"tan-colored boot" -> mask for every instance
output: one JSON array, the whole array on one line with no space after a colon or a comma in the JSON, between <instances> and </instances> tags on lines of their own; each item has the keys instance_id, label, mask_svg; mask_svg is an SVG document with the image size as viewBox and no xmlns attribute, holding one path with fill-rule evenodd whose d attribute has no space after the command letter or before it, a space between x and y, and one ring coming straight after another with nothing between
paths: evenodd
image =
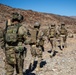
<instances>
[{"instance_id":1,"label":"tan-colored boot","mask_svg":"<svg viewBox=\"0 0 76 75\"><path fill-rule=\"evenodd\" d=\"M60 47L62 51L63 49L63 45L64 45L62 36L61 38Z\"/></svg>"},{"instance_id":2,"label":"tan-colored boot","mask_svg":"<svg viewBox=\"0 0 76 75\"><path fill-rule=\"evenodd\" d=\"M52 58L54 54L54 51L52 51L50 55L50 58Z\"/></svg>"},{"instance_id":3,"label":"tan-colored boot","mask_svg":"<svg viewBox=\"0 0 76 75\"><path fill-rule=\"evenodd\" d=\"M67 43L65 41L64 46L66 49L67 47Z\"/></svg>"},{"instance_id":4,"label":"tan-colored boot","mask_svg":"<svg viewBox=\"0 0 76 75\"><path fill-rule=\"evenodd\" d=\"M35 59L35 57L32 57L31 64L29 65L31 65L30 69L33 70L31 69L35 66L33 66Z\"/></svg>"},{"instance_id":5,"label":"tan-colored boot","mask_svg":"<svg viewBox=\"0 0 76 75\"><path fill-rule=\"evenodd\" d=\"M44 68L40 68L40 64L37 64L37 66L35 70L37 72L44 70L42 69Z\"/></svg>"},{"instance_id":6,"label":"tan-colored boot","mask_svg":"<svg viewBox=\"0 0 76 75\"><path fill-rule=\"evenodd\" d=\"M35 71L37 71L37 72L42 70L42 68L40 68L40 66L41 58L38 58L38 63L36 68Z\"/></svg>"},{"instance_id":7,"label":"tan-colored boot","mask_svg":"<svg viewBox=\"0 0 76 75\"><path fill-rule=\"evenodd\" d=\"M60 46L61 50L63 50L63 47L64 45L62 40Z\"/></svg>"},{"instance_id":8,"label":"tan-colored boot","mask_svg":"<svg viewBox=\"0 0 76 75\"><path fill-rule=\"evenodd\" d=\"M22 74L16 74L19 75L24 75Z\"/></svg>"},{"instance_id":9,"label":"tan-colored boot","mask_svg":"<svg viewBox=\"0 0 76 75\"><path fill-rule=\"evenodd\" d=\"M40 64L37 64L37 66L35 70L35 71L39 71L40 69Z\"/></svg>"}]
</instances>

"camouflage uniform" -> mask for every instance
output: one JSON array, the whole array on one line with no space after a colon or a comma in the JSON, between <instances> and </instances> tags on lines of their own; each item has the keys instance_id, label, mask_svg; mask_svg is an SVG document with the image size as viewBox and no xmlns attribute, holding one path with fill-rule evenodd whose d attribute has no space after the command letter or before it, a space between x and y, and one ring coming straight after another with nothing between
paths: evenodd
<instances>
[{"instance_id":1,"label":"camouflage uniform","mask_svg":"<svg viewBox=\"0 0 76 75\"><path fill-rule=\"evenodd\" d=\"M50 30L49 28L49 33L48 38L51 44L52 48L52 50L50 56L51 58L53 56L56 49L56 37L57 33L56 32L56 28L54 24L52 24Z\"/></svg>"},{"instance_id":2,"label":"camouflage uniform","mask_svg":"<svg viewBox=\"0 0 76 75\"><path fill-rule=\"evenodd\" d=\"M26 37L25 37L27 33L26 28L24 28L21 24L20 26L20 22L22 19L20 21L20 18L18 14L16 13L14 13L13 16L12 21L8 20L6 23L6 27L4 36L4 40L5 46L4 45L5 49L5 54L6 58L5 63L6 75L13 75L14 71L14 68L16 70L16 74L19 75L23 75L23 66L24 56L25 46L24 48L23 44L26 39ZM14 37L13 35L14 33Z\"/></svg>"},{"instance_id":3,"label":"camouflage uniform","mask_svg":"<svg viewBox=\"0 0 76 75\"><path fill-rule=\"evenodd\" d=\"M31 66L32 64L31 69L33 66L33 64L37 55L38 58L38 62L37 66L35 70L38 71L40 70L40 63L42 59L42 47L44 43L43 36L43 32L41 32L39 31L40 25L39 23L35 23L34 28L33 27L30 31L31 36L29 37L31 37L31 41L30 44L32 57L33 58L31 62Z\"/></svg>"},{"instance_id":4,"label":"camouflage uniform","mask_svg":"<svg viewBox=\"0 0 76 75\"><path fill-rule=\"evenodd\" d=\"M64 49L62 48L67 46L66 43L67 35L68 35L67 31L65 27L65 24L63 23L62 22L61 27L59 31L60 33L60 42L61 40L60 45L61 49Z\"/></svg>"},{"instance_id":5,"label":"camouflage uniform","mask_svg":"<svg viewBox=\"0 0 76 75\"><path fill-rule=\"evenodd\" d=\"M0 26L0 46L2 49L4 45L4 41L3 43L4 40L3 37L3 33L4 31Z\"/></svg>"}]
</instances>

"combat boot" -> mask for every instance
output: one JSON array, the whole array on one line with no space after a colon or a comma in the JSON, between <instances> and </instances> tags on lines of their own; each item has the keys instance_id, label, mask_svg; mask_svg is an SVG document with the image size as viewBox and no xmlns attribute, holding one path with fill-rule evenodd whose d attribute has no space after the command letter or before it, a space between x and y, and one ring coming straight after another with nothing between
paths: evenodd
<instances>
[{"instance_id":1,"label":"combat boot","mask_svg":"<svg viewBox=\"0 0 76 75\"><path fill-rule=\"evenodd\" d=\"M67 43L64 43L64 47L67 48Z\"/></svg>"}]
</instances>

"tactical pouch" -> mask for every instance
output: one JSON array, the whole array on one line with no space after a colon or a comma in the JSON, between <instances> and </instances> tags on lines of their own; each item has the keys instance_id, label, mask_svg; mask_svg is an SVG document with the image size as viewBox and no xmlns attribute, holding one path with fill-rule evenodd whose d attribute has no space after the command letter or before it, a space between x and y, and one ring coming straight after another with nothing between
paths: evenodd
<instances>
[{"instance_id":1,"label":"tactical pouch","mask_svg":"<svg viewBox=\"0 0 76 75\"><path fill-rule=\"evenodd\" d=\"M66 29L61 29L60 33L61 35L65 35L67 33Z\"/></svg>"},{"instance_id":2,"label":"tactical pouch","mask_svg":"<svg viewBox=\"0 0 76 75\"><path fill-rule=\"evenodd\" d=\"M54 38L56 36L56 32L55 29L51 29L49 33L49 38Z\"/></svg>"},{"instance_id":3,"label":"tactical pouch","mask_svg":"<svg viewBox=\"0 0 76 75\"><path fill-rule=\"evenodd\" d=\"M43 39L41 40L35 44L38 46L43 46L44 44L44 40Z\"/></svg>"},{"instance_id":4,"label":"tactical pouch","mask_svg":"<svg viewBox=\"0 0 76 75\"><path fill-rule=\"evenodd\" d=\"M22 46L18 46L16 47L15 48L15 52L19 53L24 51L24 47Z\"/></svg>"},{"instance_id":5,"label":"tactical pouch","mask_svg":"<svg viewBox=\"0 0 76 75\"><path fill-rule=\"evenodd\" d=\"M16 57L14 48L6 48L6 59L9 64L16 64Z\"/></svg>"},{"instance_id":6,"label":"tactical pouch","mask_svg":"<svg viewBox=\"0 0 76 75\"><path fill-rule=\"evenodd\" d=\"M51 32L49 36L50 38L54 38L55 37L55 33L53 32Z\"/></svg>"},{"instance_id":7,"label":"tactical pouch","mask_svg":"<svg viewBox=\"0 0 76 75\"><path fill-rule=\"evenodd\" d=\"M17 40L17 36L11 34L10 36L10 34L6 34L6 38L5 36L6 40L6 42L16 42Z\"/></svg>"},{"instance_id":8,"label":"tactical pouch","mask_svg":"<svg viewBox=\"0 0 76 75\"><path fill-rule=\"evenodd\" d=\"M25 39L24 44L26 44L26 45L31 43L31 37L30 39L29 37Z\"/></svg>"},{"instance_id":9,"label":"tactical pouch","mask_svg":"<svg viewBox=\"0 0 76 75\"><path fill-rule=\"evenodd\" d=\"M44 45L44 41L43 38L40 42L40 46L43 46Z\"/></svg>"}]
</instances>

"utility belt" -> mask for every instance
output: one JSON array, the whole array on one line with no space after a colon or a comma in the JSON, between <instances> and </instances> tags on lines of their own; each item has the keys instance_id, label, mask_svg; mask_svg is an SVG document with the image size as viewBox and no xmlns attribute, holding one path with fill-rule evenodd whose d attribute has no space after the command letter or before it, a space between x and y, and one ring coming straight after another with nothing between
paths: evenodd
<instances>
[{"instance_id":1,"label":"utility belt","mask_svg":"<svg viewBox=\"0 0 76 75\"><path fill-rule=\"evenodd\" d=\"M5 43L9 46L13 46L11 47L17 46L18 42L7 42Z\"/></svg>"},{"instance_id":2,"label":"utility belt","mask_svg":"<svg viewBox=\"0 0 76 75\"><path fill-rule=\"evenodd\" d=\"M49 38L53 38L57 36L55 35L51 36L49 36Z\"/></svg>"},{"instance_id":3,"label":"utility belt","mask_svg":"<svg viewBox=\"0 0 76 75\"><path fill-rule=\"evenodd\" d=\"M65 35L65 33L60 33L60 35Z\"/></svg>"},{"instance_id":4,"label":"utility belt","mask_svg":"<svg viewBox=\"0 0 76 75\"><path fill-rule=\"evenodd\" d=\"M65 35L60 35L60 37L65 37Z\"/></svg>"},{"instance_id":5,"label":"utility belt","mask_svg":"<svg viewBox=\"0 0 76 75\"><path fill-rule=\"evenodd\" d=\"M30 43L29 45L36 45L35 41L34 43Z\"/></svg>"},{"instance_id":6,"label":"utility belt","mask_svg":"<svg viewBox=\"0 0 76 75\"><path fill-rule=\"evenodd\" d=\"M53 38L55 37L51 37L49 38Z\"/></svg>"},{"instance_id":7,"label":"utility belt","mask_svg":"<svg viewBox=\"0 0 76 75\"><path fill-rule=\"evenodd\" d=\"M19 53L24 51L25 49L24 50L25 47L21 45L18 45L19 42L12 43L8 42L10 43L6 43L6 50L7 50L12 47L16 53Z\"/></svg>"}]
</instances>

